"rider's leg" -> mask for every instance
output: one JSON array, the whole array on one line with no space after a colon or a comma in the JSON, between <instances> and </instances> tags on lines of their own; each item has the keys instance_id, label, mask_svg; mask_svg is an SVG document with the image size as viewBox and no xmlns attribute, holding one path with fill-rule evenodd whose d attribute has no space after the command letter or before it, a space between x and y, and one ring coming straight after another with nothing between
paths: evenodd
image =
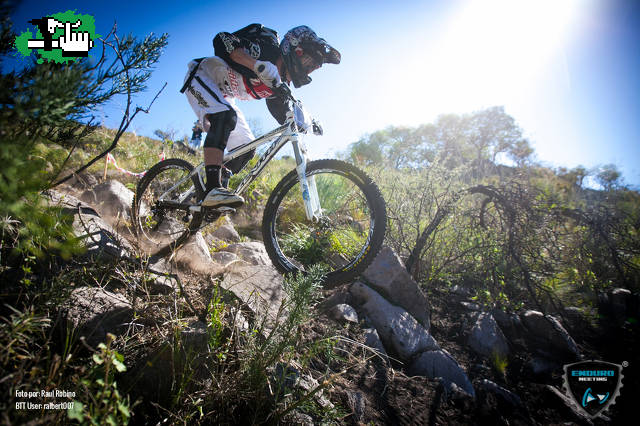
<instances>
[{"instance_id":1,"label":"rider's leg","mask_svg":"<svg viewBox=\"0 0 640 426\"><path fill-rule=\"evenodd\" d=\"M207 134L204 145L205 168L207 177L206 187L207 195L203 201L203 205L236 204L242 204L243 199L226 191L221 188L220 172L224 151L228 141L233 143L237 139L236 134L240 135L240 139L246 143L253 139L250 130L247 132L248 126L241 113L235 106L232 98L225 98L217 84L205 73L198 72L191 81L185 92L190 105L194 111ZM251 137L242 137L247 134ZM236 120L240 125L236 126Z\"/></svg>"},{"instance_id":2,"label":"rider's leg","mask_svg":"<svg viewBox=\"0 0 640 426\"><path fill-rule=\"evenodd\" d=\"M206 138L204 142L204 154L206 177L206 188L207 194L203 200L202 206L213 206L222 205L235 206L240 205L245 201L239 196L231 193L222 187L221 178L221 170L224 151L230 134L236 126L236 111L231 107L229 110L212 114L207 114L205 118L209 125L209 130Z\"/></svg>"},{"instance_id":3,"label":"rider's leg","mask_svg":"<svg viewBox=\"0 0 640 426\"><path fill-rule=\"evenodd\" d=\"M236 108L237 117L237 121L235 129L231 133L226 147L227 151L231 151L252 141L255 139L254 135L249 126L241 110ZM223 168L222 173L230 171L234 174L238 173L254 155L255 150L253 150L224 164L226 169ZM231 106L236 106L232 102ZM223 177L223 187L224 185L224 175Z\"/></svg>"},{"instance_id":4,"label":"rider's leg","mask_svg":"<svg viewBox=\"0 0 640 426\"><path fill-rule=\"evenodd\" d=\"M232 108L228 110L212 114L205 115L205 120L209 123L209 128L204 143L204 159L207 178L206 187L207 191L212 189L221 187L220 178L220 170L222 163L225 148L230 134L236 126L237 114Z\"/></svg>"}]
</instances>

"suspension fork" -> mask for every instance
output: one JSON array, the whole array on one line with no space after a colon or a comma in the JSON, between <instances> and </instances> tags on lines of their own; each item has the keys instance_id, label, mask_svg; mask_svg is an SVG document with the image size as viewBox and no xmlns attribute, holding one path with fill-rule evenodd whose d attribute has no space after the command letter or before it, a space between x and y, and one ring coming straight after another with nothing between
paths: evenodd
<instances>
[{"instance_id":1,"label":"suspension fork","mask_svg":"<svg viewBox=\"0 0 640 426\"><path fill-rule=\"evenodd\" d=\"M322 211L315 181L315 176L306 177L306 171L308 159L307 155L306 146L296 138L293 139L292 145L296 161L296 169L301 188L302 196L306 215L308 220L318 221L322 215Z\"/></svg>"}]
</instances>

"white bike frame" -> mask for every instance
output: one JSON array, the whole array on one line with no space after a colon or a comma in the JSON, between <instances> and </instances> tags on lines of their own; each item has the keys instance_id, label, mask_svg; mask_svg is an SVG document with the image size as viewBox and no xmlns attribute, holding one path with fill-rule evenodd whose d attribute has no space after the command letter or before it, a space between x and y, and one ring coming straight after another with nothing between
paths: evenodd
<instances>
[{"instance_id":1,"label":"white bike frame","mask_svg":"<svg viewBox=\"0 0 640 426\"><path fill-rule=\"evenodd\" d=\"M305 131L311 127L310 117L306 115L298 101L293 101L294 111L288 115L285 124L245 145L239 147L227 153L224 157L223 162L227 162L251 151L277 137L259 159L255 166L239 184L233 193L242 194L248 187L260 174L277 153L286 144L291 141L296 161L296 169L301 187L301 193L307 218L311 220L320 220L322 212L314 176L306 177L306 171L308 160L307 149L299 130ZM203 178L204 162L197 165L190 174L178 182L159 197L159 201L162 200L176 188L188 179L197 174L201 187L205 188ZM195 188L191 187L177 200L181 203L193 196ZM203 208L199 205L191 205L188 209L193 212L200 212Z\"/></svg>"}]
</instances>

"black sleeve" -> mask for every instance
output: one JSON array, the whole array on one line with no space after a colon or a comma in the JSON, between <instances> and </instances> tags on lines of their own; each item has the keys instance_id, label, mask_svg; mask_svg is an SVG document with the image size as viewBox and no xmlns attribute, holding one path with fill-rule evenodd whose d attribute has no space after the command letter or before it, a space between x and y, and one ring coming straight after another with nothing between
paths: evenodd
<instances>
[{"instance_id":1,"label":"black sleeve","mask_svg":"<svg viewBox=\"0 0 640 426\"><path fill-rule=\"evenodd\" d=\"M231 60L230 59L230 55L235 49L239 47L243 47L243 44L240 38L235 35L231 33L225 32L221 32L215 35L213 40L213 44L215 55L227 61Z\"/></svg>"},{"instance_id":2,"label":"black sleeve","mask_svg":"<svg viewBox=\"0 0 640 426\"><path fill-rule=\"evenodd\" d=\"M252 70L237 63L231 59L230 55L236 48L241 47L246 49L251 43L247 40L239 37L232 33L224 32L220 32L214 37L213 42L214 52L215 56L222 58L226 63L232 66L237 71L244 75L248 75L254 77L255 75Z\"/></svg>"},{"instance_id":3,"label":"black sleeve","mask_svg":"<svg viewBox=\"0 0 640 426\"><path fill-rule=\"evenodd\" d=\"M257 41L256 38L262 29L264 27L260 24L251 24L233 33L225 32L220 32L214 37L213 42L214 51L215 55L223 59L228 63L232 63L230 55L236 48L240 47L249 50L252 44Z\"/></svg>"},{"instance_id":4,"label":"black sleeve","mask_svg":"<svg viewBox=\"0 0 640 426\"><path fill-rule=\"evenodd\" d=\"M220 32L213 38L214 55L221 58L235 70L244 76L250 78L258 78L253 70L246 67L233 61L230 56L233 51L237 48L244 48L253 58L268 61L275 64L280 56L281 56L277 32L265 27L260 24L255 23L247 26L233 33L225 32Z\"/></svg>"},{"instance_id":5,"label":"black sleeve","mask_svg":"<svg viewBox=\"0 0 640 426\"><path fill-rule=\"evenodd\" d=\"M279 124L284 124L286 117L286 113L289 111L288 102L283 99L279 97L272 97L266 99L266 103L269 111Z\"/></svg>"}]
</instances>

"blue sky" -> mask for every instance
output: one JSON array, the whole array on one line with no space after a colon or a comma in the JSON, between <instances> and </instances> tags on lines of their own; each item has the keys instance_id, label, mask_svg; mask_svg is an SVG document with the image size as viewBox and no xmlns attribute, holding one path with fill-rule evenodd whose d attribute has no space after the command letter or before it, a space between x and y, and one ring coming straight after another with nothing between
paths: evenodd
<instances>
[{"instance_id":1,"label":"blue sky","mask_svg":"<svg viewBox=\"0 0 640 426\"><path fill-rule=\"evenodd\" d=\"M65 1L22 1L18 7L13 17L17 33L29 28L28 20L70 9L95 16L98 34L106 34L116 20L121 34L130 32L141 37L151 32L170 34L169 44L149 84L149 94L136 99L144 107L165 82L169 84L148 115L138 115L130 129L150 137L155 129L174 130L180 135L189 133L195 117L183 95L179 93L189 59L213 54L211 40L218 31L233 31L255 21L277 30L282 35L293 26L307 24L343 54L341 65L326 65L312 75L314 82L295 93L324 124L325 136L307 141L313 157L331 156L366 134L391 125L415 126L433 121L439 114L469 112L500 104L517 120L537 152L537 159L546 165L572 167L583 165L590 168L609 163L618 164L626 182L640 188L640 0L542 0L334 1L205 2ZM275 125L262 100L238 103L246 116L257 121L264 132ZM115 126L121 117L116 106L97 113L108 125Z\"/></svg>"}]
</instances>

